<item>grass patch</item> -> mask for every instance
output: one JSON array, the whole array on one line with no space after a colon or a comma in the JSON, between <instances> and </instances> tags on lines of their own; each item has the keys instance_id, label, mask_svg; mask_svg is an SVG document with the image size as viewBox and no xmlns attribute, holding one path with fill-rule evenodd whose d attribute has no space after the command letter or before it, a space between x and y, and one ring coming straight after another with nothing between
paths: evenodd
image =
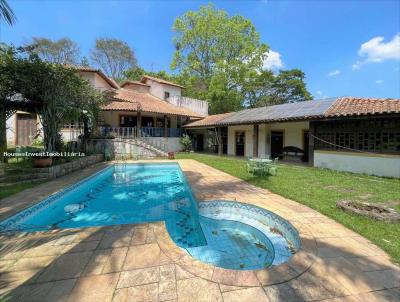
<instances>
[{"instance_id":1,"label":"grass patch","mask_svg":"<svg viewBox=\"0 0 400 302\"><path fill-rule=\"evenodd\" d=\"M351 229L370 240L387 252L395 262L400 263L400 224L379 222L365 217L347 213L337 208L335 204L337 200L355 200L388 205L400 212L400 180L334 171L326 169L279 164L278 175L269 177L255 176L247 173L244 159L233 158L191 153L192 154L176 154L177 159L193 159L237 177L256 186L261 187L310 207Z\"/></svg>"},{"instance_id":2,"label":"grass patch","mask_svg":"<svg viewBox=\"0 0 400 302\"><path fill-rule=\"evenodd\" d=\"M31 188L41 183L35 182L37 183L29 183L17 184L10 186L0 187L0 200L7 197L20 192L26 189Z\"/></svg>"}]
</instances>

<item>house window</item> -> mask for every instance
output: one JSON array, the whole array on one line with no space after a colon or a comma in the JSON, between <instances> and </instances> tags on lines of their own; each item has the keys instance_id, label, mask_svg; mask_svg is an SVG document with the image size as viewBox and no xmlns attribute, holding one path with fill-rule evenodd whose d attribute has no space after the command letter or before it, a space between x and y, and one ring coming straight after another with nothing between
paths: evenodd
<instances>
[{"instance_id":1,"label":"house window","mask_svg":"<svg viewBox=\"0 0 400 302\"><path fill-rule=\"evenodd\" d=\"M377 119L375 120L345 121L330 123L328 122L317 125L315 144L315 149L342 150L355 150L367 152L390 153L400 153L400 122L395 119Z\"/></svg>"},{"instance_id":2,"label":"house window","mask_svg":"<svg viewBox=\"0 0 400 302\"><path fill-rule=\"evenodd\" d=\"M166 100L170 97L170 93L168 92L164 92L164 99Z\"/></svg>"}]
</instances>

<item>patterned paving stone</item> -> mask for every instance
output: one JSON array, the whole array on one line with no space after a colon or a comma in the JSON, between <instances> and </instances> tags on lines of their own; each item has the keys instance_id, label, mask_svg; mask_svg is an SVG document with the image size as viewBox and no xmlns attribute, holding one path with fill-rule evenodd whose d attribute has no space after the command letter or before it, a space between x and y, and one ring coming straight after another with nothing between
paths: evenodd
<instances>
[{"instance_id":1,"label":"patterned paving stone","mask_svg":"<svg viewBox=\"0 0 400 302\"><path fill-rule=\"evenodd\" d=\"M26 258L24 257L19 259L9 270L11 271L32 270L37 270L42 269L49 265L49 264L53 262L56 257L54 256L41 256L43 257L38 257Z\"/></svg>"},{"instance_id":2,"label":"patterned paving stone","mask_svg":"<svg viewBox=\"0 0 400 302\"><path fill-rule=\"evenodd\" d=\"M106 273L115 272L121 271L128 251L128 247L124 247L120 248L116 248L112 249L110 254L105 263L103 268L102 273Z\"/></svg>"},{"instance_id":3,"label":"patterned paving stone","mask_svg":"<svg viewBox=\"0 0 400 302\"><path fill-rule=\"evenodd\" d=\"M78 279L71 293L68 298L67 302L86 301L100 301L104 302L108 301L112 301L114 290L118 281L119 273L108 274L95 276L83 277Z\"/></svg>"},{"instance_id":4,"label":"patterned paving stone","mask_svg":"<svg viewBox=\"0 0 400 302\"><path fill-rule=\"evenodd\" d=\"M235 302L250 301L265 302L269 302L269 300L264 292L261 287L253 287L255 288L250 288L233 291L226 292L222 294L224 302Z\"/></svg>"},{"instance_id":5,"label":"patterned paving stone","mask_svg":"<svg viewBox=\"0 0 400 302\"><path fill-rule=\"evenodd\" d=\"M208 200L221 199L248 202L271 210L289 220L300 230L304 252L310 253L318 247L318 254L311 259L308 271L298 276L304 265L294 262L289 265L285 264L256 274L256 281L266 285L262 287L241 287L234 283L248 281L249 275L236 273L228 274L224 271L193 259L174 244L165 231L163 223L159 223L65 230L48 233L39 233L0 238L0 294L7 293L13 294L12 301L183 301L195 302L232 301L298 301L321 300L335 302L400 301L400 268L391 263L387 255L369 241L319 213L295 202L251 185L215 169L191 160L182 160L180 164L197 196ZM40 185L38 190L28 195L12 199L12 203L27 206L31 203L46 196ZM77 180L71 178L58 183L59 188ZM0 216L8 211L2 211L3 203L0 207ZM160 227L165 234L157 232ZM221 277L229 283L221 282ZM52 184L52 190L58 187ZM214 277L218 283L212 281Z\"/></svg>"},{"instance_id":6,"label":"patterned paving stone","mask_svg":"<svg viewBox=\"0 0 400 302\"><path fill-rule=\"evenodd\" d=\"M117 288L132 287L134 286L158 282L160 279L160 271L159 267L153 267L149 268L146 268L127 271L125 271L121 272Z\"/></svg>"},{"instance_id":7,"label":"patterned paving stone","mask_svg":"<svg viewBox=\"0 0 400 302\"><path fill-rule=\"evenodd\" d=\"M45 282L65 279L74 278L80 277L82 273L92 254L92 252L83 252L81 253L65 254L60 256L47 268L43 272L39 277L37 281L40 282Z\"/></svg>"},{"instance_id":8,"label":"patterned paving stone","mask_svg":"<svg viewBox=\"0 0 400 302\"><path fill-rule=\"evenodd\" d=\"M159 291L158 289L159 295L159 301L169 301L177 298L176 288L176 284L175 280L171 281L163 281L159 282Z\"/></svg>"},{"instance_id":9,"label":"patterned paving stone","mask_svg":"<svg viewBox=\"0 0 400 302\"><path fill-rule=\"evenodd\" d=\"M113 248L120 247L125 247L130 245L131 238L133 234L133 230L129 229L124 229L118 230L112 230L105 232L101 241L98 248L101 249Z\"/></svg>"},{"instance_id":10,"label":"patterned paving stone","mask_svg":"<svg viewBox=\"0 0 400 302\"><path fill-rule=\"evenodd\" d=\"M156 244L144 244L146 245L130 246L123 267L124 270L133 270L131 269L150 267L159 265L160 261L160 247Z\"/></svg>"},{"instance_id":11,"label":"patterned paving stone","mask_svg":"<svg viewBox=\"0 0 400 302\"><path fill-rule=\"evenodd\" d=\"M287 283L283 283L283 284L274 285L266 287L264 287L264 290L270 302L279 302L283 301L288 302L301 302L306 300L289 285Z\"/></svg>"},{"instance_id":12,"label":"patterned paving stone","mask_svg":"<svg viewBox=\"0 0 400 302\"><path fill-rule=\"evenodd\" d=\"M176 278L177 280L181 280L195 277L194 275L189 272L185 270L180 266L179 265L175 265L176 273Z\"/></svg>"},{"instance_id":13,"label":"patterned paving stone","mask_svg":"<svg viewBox=\"0 0 400 302\"><path fill-rule=\"evenodd\" d=\"M215 301L215 302L219 301L223 301L219 288L217 284L197 277L193 278L181 280L177 280L177 293L179 302L196 302Z\"/></svg>"},{"instance_id":14,"label":"patterned paving stone","mask_svg":"<svg viewBox=\"0 0 400 302\"><path fill-rule=\"evenodd\" d=\"M66 301L74 286L77 279L69 279L67 280L63 280L32 285L23 286L15 291L12 295L10 301L18 301L41 302L54 302L52 301L62 302Z\"/></svg>"},{"instance_id":15,"label":"patterned paving stone","mask_svg":"<svg viewBox=\"0 0 400 302\"><path fill-rule=\"evenodd\" d=\"M112 301L115 302L158 302L158 283L149 284L133 287L119 289L115 291L114 297Z\"/></svg>"}]
</instances>

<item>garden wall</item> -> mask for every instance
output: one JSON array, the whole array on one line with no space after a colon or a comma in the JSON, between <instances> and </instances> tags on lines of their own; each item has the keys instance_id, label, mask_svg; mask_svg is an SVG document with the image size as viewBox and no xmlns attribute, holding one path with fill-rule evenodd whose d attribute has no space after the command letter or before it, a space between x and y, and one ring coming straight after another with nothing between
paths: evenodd
<instances>
[{"instance_id":1,"label":"garden wall","mask_svg":"<svg viewBox=\"0 0 400 302\"><path fill-rule=\"evenodd\" d=\"M103 154L99 154L95 155L92 155L80 158L67 163L62 164L45 168L35 168L34 171L40 173L40 175L49 179L52 179L69 174L73 172L87 167L99 162L103 161Z\"/></svg>"}]
</instances>

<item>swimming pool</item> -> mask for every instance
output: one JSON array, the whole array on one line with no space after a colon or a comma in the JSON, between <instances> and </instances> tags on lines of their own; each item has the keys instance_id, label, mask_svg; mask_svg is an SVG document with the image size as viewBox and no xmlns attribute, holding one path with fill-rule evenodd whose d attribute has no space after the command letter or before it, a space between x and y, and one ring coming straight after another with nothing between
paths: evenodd
<instances>
[{"instance_id":1,"label":"swimming pool","mask_svg":"<svg viewBox=\"0 0 400 302\"><path fill-rule=\"evenodd\" d=\"M197 259L225 268L240 269L256 269L278 264L290 257L292 253L287 253L285 257L280 256L278 263L276 250L285 245L286 251L291 244L282 233L280 244L273 240L274 235L261 228L254 227L253 222L240 215L232 216L217 215L221 211L210 211L211 205L215 209L229 204L223 202L211 203L200 203L200 209L191 191L189 184L177 163L148 164L144 163L111 166L17 214L0 223L0 232L28 232L59 229L164 221L168 232L175 243Z\"/></svg>"}]
</instances>

